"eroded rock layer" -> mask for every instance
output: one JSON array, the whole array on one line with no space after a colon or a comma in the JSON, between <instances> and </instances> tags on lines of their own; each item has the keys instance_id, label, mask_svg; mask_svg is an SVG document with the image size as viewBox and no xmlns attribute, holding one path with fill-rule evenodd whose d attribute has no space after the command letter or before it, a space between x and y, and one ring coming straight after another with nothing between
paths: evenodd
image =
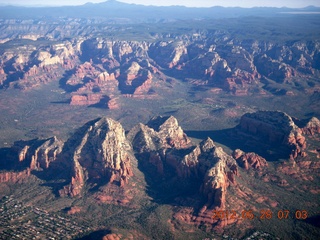
<instances>
[{"instance_id":1,"label":"eroded rock layer","mask_svg":"<svg viewBox=\"0 0 320 240\"><path fill-rule=\"evenodd\" d=\"M142 189L136 190L138 182L133 173L140 171L146 180L146 186L150 187L150 198L156 201L163 196L176 204L172 217L170 221L173 225L183 223L191 224L197 226L205 225L209 229L220 230L229 225L235 223L242 224L245 218L234 218L213 217L219 211L223 211L229 208L239 213L246 209L255 209L256 206L274 208L278 206L279 202L268 197L260 184L266 186L270 182L291 191L293 187L285 176L289 176L298 181L314 181L316 175L310 174L320 168L319 162L314 160L304 153L310 150L307 143L308 137L318 136L317 130L318 122L314 117L299 128L296 124L297 120L282 112L266 111L260 111L253 113L246 113L241 119L239 126L235 129L239 136L254 139L262 147L275 144L287 150L289 161L285 161L278 164L277 169L282 175L270 171L268 160L253 152L245 152L239 149L234 150L232 156L228 154L211 139L207 138L195 146L179 125L178 120L174 116L153 118L145 125L140 123L126 134L120 123L107 117L100 118L89 122L79 129L64 143L55 137L43 140L20 141L16 142L12 150L17 156L15 164L11 170L0 172L0 182L10 182L17 183L25 181L30 175L40 171L50 174L50 181L59 175L61 179L66 180L64 187L58 191L61 196L80 197L88 193L91 188L94 201L100 204L114 204L128 207L135 199L135 195ZM313 194L317 193L317 188L306 189ZM11 171L16 166L20 167L19 171ZM262 182L256 184L257 179Z\"/></svg>"},{"instance_id":2,"label":"eroded rock layer","mask_svg":"<svg viewBox=\"0 0 320 240\"><path fill-rule=\"evenodd\" d=\"M36 44L39 38L35 38L35 43L30 42L24 46L13 48L9 43L0 58L0 86L17 88L25 90L33 88L52 81L59 81L61 87L66 91L72 93L71 100L71 105L93 105L99 103L101 99L106 97L113 101L115 96L120 96L140 98L156 98L157 81L162 80L162 86L168 77L164 73L177 73L180 77L196 86L206 86L239 96L250 95L254 93L282 95L295 95L295 91L302 91L309 95L317 92L320 86L313 78L320 75L318 62L320 47L319 41L296 41L292 43L275 44L271 41L243 40L233 39L226 33L216 32L206 33L202 32L196 37L192 34L178 35L169 41L159 34L151 41L115 41L105 37L74 37L70 39L59 39L57 43L50 33L43 33L50 39L49 44ZM299 88L291 87L295 85L300 86ZM262 83L267 85L262 89ZM307 81L300 80L306 77ZM6 41L2 44L6 46Z\"/></svg>"},{"instance_id":3,"label":"eroded rock layer","mask_svg":"<svg viewBox=\"0 0 320 240\"><path fill-rule=\"evenodd\" d=\"M108 118L101 118L85 125L77 134L75 141L72 140L68 142L71 151L65 154L72 159L71 168L71 183L62 190L60 192L61 196L67 194L73 196L80 194L82 189L87 182L98 182L111 183L117 181L121 187L122 186L127 183L129 178L133 175L130 162L133 158L130 145L125 136L125 132L120 123Z\"/></svg>"},{"instance_id":4,"label":"eroded rock layer","mask_svg":"<svg viewBox=\"0 0 320 240\"><path fill-rule=\"evenodd\" d=\"M253 113L248 113L242 116L238 127L239 133L243 133L248 136L255 138L257 143L266 143L274 146L283 147L289 155L293 159L300 155L304 155L304 151L306 147L306 140L302 133L303 131L297 126L289 115L283 112L277 111L258 111Z\"/></svg>"},{"instance_id":5,"label":"eroded rock layer","mask_svg":"<svg viewBox=\"0 0 320 240\"><path fill-rule=\"evenodd\" d=\"M23 165L26 166L32 170L48 169L51 163L55 162L62 151L64 143L56 137L53 137L48 139L42 140L37 139L29 141L21 141L15 142L15 145L13 146L13 150L18 156L19 165Z\"/></svg>"},{"instance_id":6,"label":"eroded rock layer","mask_svg":"<svg viewBox=\"0 0 320 240\"><path fill-rule=\"evenodd\" d=\"M132 141L134 150L140 153L141 162L146 160L155 167L157 173L161 176L167 176L167 171L173 170L179 179L176 181L188 181L192 179L196 180L202 183L199 189L199 193L201 193L206 200L206 207L212 208L217 207L222 209L225 205L225 199L227 188L230 182L235 183L235 177L237 174L237 165L235 159L225 153L220 147L216 147L212 140L208 139L202 142L197 146L191 146L191 142L178 124L177 120L172 116L168 118L158 117L153 119L146 125L140 124L134 128L129 132L128 136Z\"/></svg>"}]
</instances>

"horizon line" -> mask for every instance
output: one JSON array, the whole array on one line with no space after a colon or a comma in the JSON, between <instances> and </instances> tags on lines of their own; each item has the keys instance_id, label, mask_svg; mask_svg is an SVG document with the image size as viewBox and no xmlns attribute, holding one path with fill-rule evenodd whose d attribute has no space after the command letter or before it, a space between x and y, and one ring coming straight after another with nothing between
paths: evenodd
<instances>
[{"instance_id":1,"label":"horizon line","mask_svg":"<svg viewBox=\"0 0 320 240\"><path fill-rule=\"evenodd\" d=\"M28 5L22 4L2 3L0 3L0 7L27 7L33 8L33 7L37 8L48 7L75 7L89 5L97 5L106 3L111 2L115 2L123 4L140 6L151 7L173 7L194 8L198 8L196 9L204 8L208 9L209 8L219 7L226 8L241 8L245 9L260 8L274 8L281 9L285 8L294 9L303 9L311 7L318 8L320 8L320 4L319 6L311 5L307 5L303 7L290 7L284 6L280 7L274 6L254 6L250 7L232 6L223 6L219 5L207 6L202 6L198 7L181 5L157 5L147 4L127 3L116 0L107 0L109 1L105 1L97 3L88 2L81 4L59 5L55 5L47 4L49 5L32 4Z\"/></svg>"}]
</instances>

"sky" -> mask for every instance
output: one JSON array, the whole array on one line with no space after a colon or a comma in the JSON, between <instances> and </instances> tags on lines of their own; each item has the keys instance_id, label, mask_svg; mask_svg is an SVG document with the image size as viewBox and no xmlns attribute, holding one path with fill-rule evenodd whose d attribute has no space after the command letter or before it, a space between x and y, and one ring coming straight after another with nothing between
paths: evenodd
<instances>
[{"instance_id":1,"label":"sky","mask_svg":"<svg viewBox=\"0 0 320 240\"><path fill-rule=\"evenodd\" d=\"M236 7L243 7L247 8L254 7L282 7L301 8L307 6L312 5L320 7L320 0L120 0L118 1L129 3L141 4L146 5L164 6L177 5L181 5L191 7L209 7L213 6ZM5 4L25 6L31 5L42 6L51 6L74 5L81 5L90 2L95 3L104 2L107 0L0 0L1 5Z\"/></svg>"}]
</instances>

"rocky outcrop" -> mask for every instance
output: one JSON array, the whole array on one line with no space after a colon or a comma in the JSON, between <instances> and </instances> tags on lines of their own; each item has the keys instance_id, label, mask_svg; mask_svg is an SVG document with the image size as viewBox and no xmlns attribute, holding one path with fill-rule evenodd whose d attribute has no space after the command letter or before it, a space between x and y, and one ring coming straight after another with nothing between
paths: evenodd
<instances>
[{"instance_id":1,"label":"rocky outcrop","mask_svg":"<svg viewBox=\"0 0 320 240\"><path fill-rule=\"evenodd\" d=\"M158 69L151 64L146 52L149 46L145 43L123 41L117 42L113 42L102 39L91 39L83 42L82 47L82 57L87 59L86 62L78 66L73 74L66 82L66 88L74 92L71 102L72 105L90 105L93 103L83 96L95 95L98 98L97 94L105 95L111 98L123 93L125 97L131 97L143 99L153 96L150 92L152 85L153 74L157 73ZM112 109L116 108L115 100L109 104ZM79 97L81 95L81 100L77 101ZM93 55L94 51L98 55ZM99 102L96 100L94 104Z\"/></svg>"},{"instance_id":2,"label":"rocky outcrop","mask_svg":"<svg viewBox=\"0 0 320 240\"><path fill-rule=\"evenodd\" d=\"M10 171L4 172L0 172L0 183L10 182L13 183L22 182L26 180L27 180L30 175L31 172L29 168L26 168L28 169L22 171L16 172Z\"/></svg>"},{"instance_id":3,"label":"rocky outcrop","mask_svg":"<svg viewBox=\"0 0 320 240\"><path fill-rule=\"evenodd\" d=\"M301 128L302 132L307 135L312 135L319 134L320 132L320 123L319 119L315 118L317 117L312 117L307 123L304 127Z\"/></svg>"},{"instance_id":4,"label":"rocky outcrop","mask_svg":"<svg viewBox=\"0 0 320 240\"><path fill-rule=\"evenodd\" d=\"M208 208L223 208L225 205L226 190L230 183L236 184L235 176L237 175L237 168L236 161L230 156L225 153L220 147L216 147L211 139L207 139L196 146L192 147L188 138L179 126L177 121L173 116L164 118L162 117L153 118L147 125L140 124L134 128L129 132L128 137L132 142L134 150L140 153L140 158L147 160L149 164L153 165L160 176L169 171L168 165L173 169L176 175L183 181L188 181L191 179L202 182L199 191L206 200L205 209Z\"/></svg>"},{"instance_id":5,"label":"rocky outcrop","mask_svg":"<svg viewBox=\"0 0 320 240\"><path fill-rule=\"evenodd\" d=\"M12 149L18 154L19 165L27 166L31 170L39 170L48 169L53 162L57 161L59 155L62 151L64 143L56 137L52 137L44 140L38 140L38 139L25 142L23 141L16 142Z\"/></svg>"},{"instance_id":6,"label":"rocky outcrop","mask_svg":"<svg viewBox=\"0 0 320 240\"><path fill-rule=\"evenodd\" d=\"M241 96L268 91L272 94L282 94L293 95L295 90L299 91L304 90L308 93L312 93L318 89L320 84L310 78L307 84L301 81L300 77L319 76L319 67L317 63L320 49L318 41L310 42L298 41L291 43L274 44L273 42L231 39L227 33L202 33L196 38L192 35L176 35L173 40L166 40L159 36L150 43L145 41L111 41L105 38L99 37L86 38L80 37L65 40L61 43L53 42L47 47L30 44L16 49L7 49L0 58L0 84L23 89L29 89L54 80L63 79L61 86L75 95L98 93L109 96L123 94L127 97L133 97L142 99L150 97L150 91L156 91L154 79L166 79L165 73L173 74L189 81L195 85L203 85L215 88L219 88L229 93ZM290 89L278 87L278 83L290 83ZM261 89L261 82L268 82L265 87Z\"/></svg>"},{"instance_id":7,"label":"rocky outcrop","mask_svg":"<svg viewBox=\"0 0 320 240\"><path fill-rule=\"evenodd\" d=\"M58 65L52 65L40 67L35 65L32 67L23 74L22 78L17 81L10 83L10 86L22 90L29 90L33 88L41 86L41 84L45 84L54 80L60 79L61 78L63 73L63 69L60 69Z\"/></svg>"},{"instance_id":8,"label":"rocky outcrop","mask_svg":"<svg viewBox=\"0 0 320 240\"><path fill-rule=\"evenodd\" d=\"M78 56L71 42L67 41L63 41L65 42L57 45L54 41L50 47L36 47L31 44L24 47L19 47L16 49L6 49L0 61L4 71L7 77L3 82L5 85L24 90L30 89L49 82L58 80L62 77L65 70L69 70L75 67L78 62Z\"/></svg>"},{"instance_id":9,"label":"rocky outcrop","mask_svg":"<svg viewBox=\"0 0 320 240\"><path fill-rule=\"evenodd\" d=\"M4 70L2 66L0 64L0 86L3 85L3 84L6 79L7 75Z\"/></svg>"},{"instance_id":10,"label":"rocky outcrop","mask_svg":"<svg viewBox=\"0 0 320 240\"><path fill-rule=\"evenodd\" d=\"M122 77L123 81L120 81L120 86L119 86L122 93L126 94L139 95L147 94L151 87L152 82L152 78L153 78L151 73L150 70L143 68L136 62L132 62L132 63L123 75Z\"/></svg>"},{"instance_id":11,"label":"rocky outcrop","mask_svg":"<svg viewBox=\"0 0 320 240\"><path fill-rule=\"evenodd\" d=\"M71 152L67 152L65 156L72 159L71 180L70 184L60 191L60 195L66 195L75 196L80 194L85 184L96 182L110 183L117 182L120 186L124 186L132 175L131 162L133 158L130 145L125 136L124 130L119 122L117 122L109 118L102 118L88 123L71 139L67 143L68 148L73 150Z\"/></svg>"},{"instance_id":12,"label":"rocky outcrop","mask_svg":"<svg viewBox=\"0 0 320 240\"><path fill-rule=\"evenodd\" d=\"M183 64L187 59L188 61L188 54L187 45L185 42L181 41L172 41L168 42L164 41L161 41L151 45L150 49L150 53L153 57L156 62L160 65L164 67L171 68L178 66L176 67L181 67L180 64Z\"/></svg>"},{"instance_id":13,"label":"rocky outcrop","mask_svg":"<svg viewBox=\"0 0 320 240\"><path fill-rule=\"evenodd\" d=\"M256 139L256 141L268 144L285 148L289 154L290 158L295 158L299 155L304 155L304 151L306 147L306 140L302 133L302 130L296 126L292 119L288 114L278 111L260 111L253 113L248 113L242 116L238 127L239 133L243 133Z\"/></svg>"},{"instance_id":14,"label":"rocky outcrop","mask_svg":"<svg viewBox=\"0 0 320 240\"><path fill-rule=\"evenodd\" d=\"M211 139L207 139L207 140L200 143L201 152L202 154L199 158L199 164L205 171L203 183L199 191L206 197L206 203L201 211L205 211L205 209L210 208L216 208L223 209L225 208L227 189L230 184L235 184L236 182L235 178L238 174L237 165L235 160L229 155L224 152L222 148L215 145Z\"/></svg>"},{"instance_id":15,"label":"rocky outcrop","mask_svg":"<svg viewBox=\"0 0 320 240\"><path fill-rule=\"evenodd\" d=\"M132 129L129 133L128 137L132 142L134 150L141 153L142 152L153 151L163 149L174 148L179 149L186 148L191 146L191 141L183 131L179 125L177 119L172 116L166 117L159 116L154 118L149 121L147 125L140 124Z\"/></svg>"},{"instance_id":16,"label":"rocky outcrop","mask_svg":"<svg viewBox=\"0 0 320 240\"><path fill-rule=\"evenodd\" d=\"M258 58L257 58L256 62L257 66L259 72L265 76L274 80L280 83L284 83L289 82L291 78L297 74L294 68L291 66L285 63L280 60L276 60L269 57L266 54L262 56Z\"/></svg>"},{"instance_id":17,"label":"rocky outcrop","mask_svg":"<svg viewBox=\"0 0 320 240\"><path fill-rule=\"evenodd\" d=\"M76 94L71 97L70 105L87 106L94 105L100 103L101 99L104 97L106 98L108 96L103 96L102 94L86 94L80 95Z\"/></svg>"},{"instance_id":18,"label":"rocky outcrop","mask_svg":"<svg viewBox=\"0 0 320 240\"><path fill-rule=\"evenodd\" d=\"M241 149L235 149L232 155L235 158L239 165L241 167L247 170L251 168L256 169L261 169L267 166L268 166L267 160L257 154L252 152L248 153L246 153L240 150Z\"/></svg>"},{"instance_id":19,"label":"rocky outcrop","mask_svg":"<svg viewBox=\"0 0 320 240\"><path fill-rule=\"evenodd\" d=\"M106 118L97 119L88 123L81 128L64 143L55 137L43 140L17 141L14 145L11 150L18 157L9 163L12 168L20 168L27 169L28 176L32 170L45 172L49 175L55 175L70 180L69 184L63 187L59 192L61 196L70 196L74 197L80 195L83 191L84 187L98 184L103 185L107 183L114 183L123 188L128 182L133 173L130 161L135 160L130 143L127 141L124 130L119 122L113 120L105 117ZM26 175L24 172L12 172L8 171L1 174L1 181L15 181Z\"/></svg>"},{"instance_id":20,"label":"rocky outcrop","mask_svg":"<svg viewBox=\"0 0 320 240\"><path fill-rule=\"evenodd\" d=\"M34 153L31 158L31 162L30 167L32 170L35 169L45 169L49 168L51 162L53 162L57 160L57 156L62 152L63 144L63 142L54 137L47 139L42 145L35 149Z\"/></svg>"},{"instance_id":21,"label":"rocky outcrop","mask_svg":"<svg viewBox=\"0 0 320 240\"><path fill-rule=\"evenodd\" d=\"M167 151L170 149L185 149L191 146L191 141L183 131L179 125L177 119L172 116L166 117L158 116L160 117L155 117L150 120L147 125L141 124L141 123L134 127L128 134L128 138L131 142L134 150L142 159L146 159L148 163L155 167L157 173L162 176L164 173L164 165L168 164L172 164L167 155Z\"/></svg>"},{"instance_id":22,"label":"rocky outcrop","mask_svg":"<svg viewBox=\"0 0 320 240\"><path fill-rule=\"evenodd\" d=\"M71 207L71 208L67 210L67 214L70 215L76 214L81 212L82 210L82 208L78 206L75 206Z\"/></svg>"},{"instance_id":23,"label":"rocky outcrop","mask_svg":"<svg viewBox=\"0 0 320 240\"><path fill-rule=\"evenodd\" d=\"M86 182L87 178L87 177L85 174L83 167L82 167L77 159L73 159L73 167L71 171L71 181L69 185L63 187L63 189L59 190L60 197L61 196L69 196L73 197L77 196L81 194Z\"/></svg>"}]
</instances>

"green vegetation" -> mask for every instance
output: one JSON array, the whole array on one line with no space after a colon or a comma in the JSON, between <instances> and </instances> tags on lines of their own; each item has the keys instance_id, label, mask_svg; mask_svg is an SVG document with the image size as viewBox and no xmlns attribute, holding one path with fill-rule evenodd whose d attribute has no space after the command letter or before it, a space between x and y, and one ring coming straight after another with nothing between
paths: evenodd
<instances>
[{"instance_id":1,"label":"green vegetation","mask_svg":"<svg viewBox=\"0 0 320 240\"><path fill-rule=\"evenodd\" d=\"M157 88L153 97L144 99L120 97L119 102L120 108L112 110L92 107L70 106L67 102L71 96L60 88L58 78L35 89L22 92L16 89L1 89L0 115L0 158L6 157L10 146L19 139L26 140L37 137L46 138L56 135L60 139L67 139L69 135L89 120L104 116L119 120L127 131L139 122L146 123L152 117L158 115L174 115L188 135L199 141L209 136L229 153L240 145L238 141L226 137L227 130L236 126L244 113L258 110L278 110L287 112L289 115L303 119L309 116L319 117L319 93L306 94L308 88L318 86L320 80L315 77L304 78L294 77L291 82L282 83L266 78L254 88L266 90L264 95L255 90L244 96L238 96L222 91L212 91L210 86L194 86L187 80L192 77L171 69L163 72L166 76L161 80L154 77L152 81ZM33 225L44 237L46 230L52 237L61 230L61 234L68 232L72 238L90 236L90 233L116 233L125 236L135 235L134 231L152 239L202 239L215 235L206 224L198 227L174 220L173 213L185 207L176 201L177 197L191 196L194 201L200 200L199 191L201 183L194 181L174 182L156 178L153 173L144 175L136 169L138 178L133 180L137 190L131 204L105 203L96 199L95 191L77 198L59 198L53 192L58 185L63 185L63 179L53 180L46 182L34 175L24 182L0 184L0 197L10 196L14 204L9 203L4 199L0 201L0 233L6 226L4 237L17 237L15 231L27 233L26 238L32 236L27 227ZM318 16L279 15L273 18L259 17L248 17L217 19L175 20L171 22L133 23L119 18L114 24L108 20L82 24L85 29L75 27L64 35L55 31L56 40L41 39L34 41L23 39L16 39L0 44L0 54L7 50L19 51L20 47L42 47L50 49L50 45L72 40L72 35L77 33L79 37L104 37L111 40L129 40L153 42L164 40L182 40L186 42L202 39L201 44L215 44L218 40L221 47L239 42L251 44L255 41L272 44L293 43L297 41L311 41L320 39L320 20ZM297 180L296 176L282 173L278 171L279 166L288 160L278 160L277 162L270 162L268 170L262 174L252 170L246 171L239 169L240 176L237 181L248 188L277 203L273 213L287 208L292 214L298 209L308 209L309 216L316 217L319 213L318 194L310 193L310 190L318 189L319 177L315 177L312 181ZM234 225L227 226L223 230L227 237L220 234L213 237L222 238L237 237L242 234L266 239L291 237L296 238L319 235L318 229L305 221L295 219L281 220L274 218L266 220L256 219L244 224L254 226L255 230L249 230L245 233ZM271 204L257 201L257 196L250 196L255 215ZM310 138L308 142L312 150L320 148L318 139ZM63 19L60 23L65 27L72 26L74 20ZM78 207L82 210L71 216L66 212L73 207ZM317 153L309 151L308 157L318 163ZM279 185L279 180L285 180L291 188ZM228 192L234 196L238 194L231 185ZM273 173L268 182L261 180ZM303 174L308 175L308 171L300 170ZM169 173L170 177L174 177L175 173ZM263 235L265 231L271 235Z\"/></svg>"}]
</instances>

